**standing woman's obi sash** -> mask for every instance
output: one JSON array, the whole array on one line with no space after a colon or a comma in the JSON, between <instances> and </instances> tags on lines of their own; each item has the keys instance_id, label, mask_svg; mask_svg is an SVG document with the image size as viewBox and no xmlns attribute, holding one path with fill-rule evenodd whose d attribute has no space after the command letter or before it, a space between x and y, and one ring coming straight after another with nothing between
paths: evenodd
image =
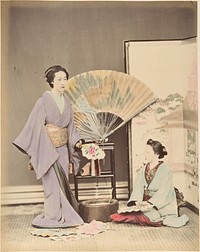
<instances>
[{"instance_id":1,"label":"standing woman's obi sash","mask_svg":"<svg viewBox=\"0 0 200 252\"><path fill-rule=\"evenodd\" d=\"M67 135L67 127L62 128L52 124L47 124L45 125L47 133L51 141L55 148L61 147L67 145L68 138Z\"/></svg>"}]
</instances>

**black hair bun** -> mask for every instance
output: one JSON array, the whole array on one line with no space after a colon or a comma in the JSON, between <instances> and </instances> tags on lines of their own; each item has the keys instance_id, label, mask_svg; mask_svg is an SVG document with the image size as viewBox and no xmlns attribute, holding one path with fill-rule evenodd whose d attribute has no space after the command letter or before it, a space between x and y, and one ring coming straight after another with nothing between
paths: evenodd
<instances>
[{"instance_id":1,"label":"black hair bun","mask_svg":"<svg viewBox=\"0 0 200 252\"><path fill-rule=\"evenodd\" d=\"M166 150L165 146L162 145L161 148L159 155L159 159L164 158L164 156L168 154Z\"/></svg>"}]
</instances>

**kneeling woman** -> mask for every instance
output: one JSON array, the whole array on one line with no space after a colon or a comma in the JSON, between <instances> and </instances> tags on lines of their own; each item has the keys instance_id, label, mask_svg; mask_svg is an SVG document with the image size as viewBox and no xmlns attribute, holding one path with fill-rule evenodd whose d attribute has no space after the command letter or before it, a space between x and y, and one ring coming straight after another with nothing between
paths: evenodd
<instances>
[{"instance_id":1,"label":"kneeling woman","mask_svg":"<svg viewBox=\"0 0 200 252\"><path fill-rule=\"evenodd\" d=\"M189 219L185 214L178 218L178 211L175 190L174 190L172 173L164 163L163 161L160 161L167 153L166 149L160 142L149 139L145 148L145 159L146 163L139 171L135 181L133 191L127 205L129 208L125 209L123 213L118 213L111 215L111 219L115 222L119 222L136 223L142 225L158 226L167 225L165 226L179 227L185 225Z\"/></svg>"}]
</instances>

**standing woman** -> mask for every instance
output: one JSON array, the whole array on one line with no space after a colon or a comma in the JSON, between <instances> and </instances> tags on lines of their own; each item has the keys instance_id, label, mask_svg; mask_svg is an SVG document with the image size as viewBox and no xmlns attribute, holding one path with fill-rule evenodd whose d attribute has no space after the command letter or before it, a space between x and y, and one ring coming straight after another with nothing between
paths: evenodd
<instances>
[{"instance_id":1,"label":"standing woman","mask_svg":"<svg viewBox=\"0 0 200 252\"><path fill-rule=\"evenodd\" d=\"M44 227L53 228L74 226L79 225L84 223L78 212L78 204L69 186L68 178L69 170L69 164L73 163L75 175L78 171L79 167L79 159L75 148L81 148L81 141L78 132L74 125L74 118L71 106L64 92L69 75L65 68L58 65L47 68L45 74L46 80L52 89L51 91L46 91L37 101L24 127L18 137L14 140L13 144L26 154L30 156L30 161L38 179L42 179L42 182L44 190L44 213L38 216L33 220L32 225L36 227Z\"/></svg>"},{"instance_id":2,"label":"standing woman","mask_svg":"<svg viewBox=\"0 0 200 252\"><path fill-rule=\"evenodd\" d=\"M173 178L172 173L164 163L161 159L167 154L166 148L158 141L156 141L149 139L146 144L144 157L145 159L145 164L139 171L134 184L133 191L127 204L128 207L135 206L135 211L131 209L127 209L122 213L110 215L113 222L125 222L143 225L156 226L161 226L163 225L175 227L179 227L185 225L189 219L185 214L178 218L178 211L175 190L173 184Z\"/></svg>"}]
</instances>

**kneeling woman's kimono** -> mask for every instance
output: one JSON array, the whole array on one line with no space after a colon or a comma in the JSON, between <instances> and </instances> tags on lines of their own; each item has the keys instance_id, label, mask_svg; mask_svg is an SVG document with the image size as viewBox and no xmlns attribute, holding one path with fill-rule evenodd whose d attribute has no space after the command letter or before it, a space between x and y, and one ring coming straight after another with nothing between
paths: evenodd
<instances>
[{"instance_id":1,"label":"kneeling woman's kimono","mask_svg":"<svg viewBox=\"0 0 200 252\"><path fill-rule=\"evenodd\" d=\"M73 163L75 175L78 172L79 162L78 156L74 148L76 143L79 139L79 135L74 125L73 111L72 111L71 106L66 96L64 94L64 107L62 113L60 110L50 92L46 91L38 100L33 109L23 129L18 137L14 140L13 144L19 148L23 152L30 156L30 161L36 174L36 178L42 180L44 191L44 214L39 215L33 220L32 225L38 227L67 227L82 224L84 223L78 212L78 203L76 200L69 187L68 177L69 171L69 160ZM54 126L59 129L66 130L67 144L58 147L53 144L47 132L47 126L49 124Z\"/></svg>"},{"instance_id":2,"label":"kneeling woman's kimono","mask_svg":"<svg viewBox=\"0 0 200 252\"><path fill-rule=\"evenodd\" d=\"M125 213L115 214L111 215L112 221L119 222L136 223L142 225L158 226L167 225L165 226L179 227L185 225L189 219L185 214L178 218L178 213L176 197L175 190L174 190L172 173L163 162L160 162L155 168L150 170L148 164L143 166L139 171L136 178L134 185L133 191L127 204L129 206L133 206L137 202L147 201L151 204L150 208L143 211L135 211Z\"/></svg>"}]
</instances>

